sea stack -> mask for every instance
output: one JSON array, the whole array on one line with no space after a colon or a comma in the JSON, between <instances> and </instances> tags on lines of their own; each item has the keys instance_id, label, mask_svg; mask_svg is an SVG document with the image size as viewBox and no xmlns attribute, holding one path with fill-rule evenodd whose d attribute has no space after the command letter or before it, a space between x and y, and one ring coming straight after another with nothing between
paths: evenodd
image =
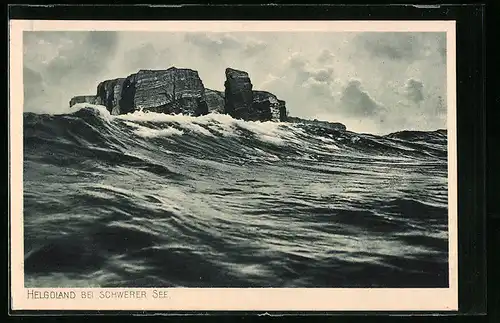
<instances>
[{"instance_id":1,"label":"sea stack","mask_svg":"<svg viewBox=\"0 0 500 323\"><path fill-rule=\"evenodd\" d=\"M250 80L248 73L246 72L230 68L225 69L226 80L224 86L225 84L225 113L226 113L237 119L249 120L250 111L253 101L253 92L252 90L253 86Z\"/></svg>"}]
</instances>

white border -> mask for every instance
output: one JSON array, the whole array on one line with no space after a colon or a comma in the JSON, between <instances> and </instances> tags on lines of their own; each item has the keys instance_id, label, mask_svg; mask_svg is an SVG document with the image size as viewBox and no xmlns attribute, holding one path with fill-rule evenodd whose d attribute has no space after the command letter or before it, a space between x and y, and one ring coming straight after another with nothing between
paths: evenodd
<instances>
[{"instance_id":1,"label":"white border","mask_svg":"<svg viewBox=\"0 0 500 323\"><path fill-rule=\"evenodd\" d=\"M13 310L205 310L308 311L353 311L368 310L449 311L458 309L457 214L457 163L456 134L456 56L455 21L62 21L46 21L11 20L9 33L10 49L10 112L9 116L10 126L11 204L11 297ZM33 291L75 291L78 298L63 300L27 299L28 290L24 288L23 251L23 122L23 50L22 31L66 31L112 30L119 31L200 31L206 32L271 31L359 32L365 31L388 32L447 32L447 88L448 118L449 256L449 288L425 289L412 288L402 289L384 289L290 288L167 288L157 289L167 292L167 299L153 299L153 289L144 289L42 288L29 289ZM94 291L94 295L106 290L142 290L147 292L148 299L81 299L80 292Z\"/></svg>"}]
</instances>

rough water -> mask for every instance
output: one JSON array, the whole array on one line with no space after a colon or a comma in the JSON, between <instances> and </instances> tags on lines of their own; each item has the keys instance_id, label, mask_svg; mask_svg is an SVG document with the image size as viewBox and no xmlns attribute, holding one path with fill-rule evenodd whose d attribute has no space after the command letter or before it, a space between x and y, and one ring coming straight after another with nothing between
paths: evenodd
<instances>
[{"instance_id":1,"label":"rough water","mask_svg":"<svg viewBox=\"0 0 500 323\"><path fill-rule=\"evenodd\" d=\"M266 122L244 122L225 115L212 114L200 117L176 116L138 112L130 115L112 116L102 107L88 106L69 114L59 115L24 114L24 265L26 287L421 287L448 287L447 180L447 131L425 132L404 132L383 136L331 130L309 125Z\"/></svg>"}]
</instances>

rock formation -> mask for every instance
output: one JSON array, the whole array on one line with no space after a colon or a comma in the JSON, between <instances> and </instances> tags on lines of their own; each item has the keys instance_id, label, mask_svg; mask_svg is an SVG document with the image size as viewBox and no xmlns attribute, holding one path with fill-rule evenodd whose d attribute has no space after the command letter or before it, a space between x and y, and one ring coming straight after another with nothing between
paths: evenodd
<instances>
[{"instance_id":1,"label":"rock formation","mask_svg":"<svg viewBox=\"0 0 500 323\"><path fill-rule=\"evenodd\" d=\"M206 89L196 70L172 67L165 70L141 70L124 78L118 78L104 81L98 84L96 96L81 96L73 98L70 102L70 106L79 103L103 104L113 115L129 113L138 110L172 114L182 114L198 116L214 112L228 114L237 119L256 121L285 121L286 117L285 101L279 100L274 94L264 91L254 91L248 73L243 71L230 68L225 69L226 80L224 92Z\"/></svg>"},{"instance_id":2,"label":"rock formation","mask_svg":"<svg viewBox=\"0 0 500 323\"><path fill-rule=\"evenodd\" d=\"M264 91L253 91L253 102L250 110L249 117L250 120L261 120L282 121L286 121L286 112L285 101L279 100L274 94Z\"/></svg>"},{"instance_id":3,"label":"rock formation","mask_svg":"<svg viewBox=\"0 0 500 323\"><path fill-rule=\"evenodd\" d=\"M125 80L124 78L119 78L111 80L107 80L100 83L97 88L97 97L101 104L107 107L111 114L115 115L130 112L130 111L122 111L120 104L123 84Z\"/></svg>"},{"instance_id":4,"label":"rock formation","mask_svg":"<svg viewBox=\"0 0 500 323\"><path fill-rule=\"evenodd\" d=\"M209 113L214 112L221 113L225 113L225 101L224 92L209 89L205 89L205 95Z\"/></svg>"},{"instance_id":5,"label":"rock formation","mask_svg":"<svg viewBox=\"0 0 500 323\"><path fill-rule=\"evenodd\" d=\"M84 103L88 103L96 105L101 105L102 103L100 99L96 96L95 95L91 96L89 95L85 95L87 96L76 96L71 99L69 105L70 103L70 107L76 104Z\"/></svg>"},{"instance_id":6,"label":"rock formation","mask_svg":"<svg viewBox=\"0 0 500 323\"><path fill-rule=\"evenodd\" d=\"M250 120L251 110L253 101L253 92L252 90L253 86L247 72L237 70L228 67L225 71L226 79L225 84L225 113L226 113L237 119Z\"/></svg>"},{"instance_id":7,"label":"rock formation","mask_svg":"<svg viewBox=\"0 0 500 323\"><path fill-rule=\"evenodd\" d=\"M308 125L313 125L318 126L325 129L332 130L343 130L343 131L347 130L346 126L344 124L336 122L331 122L318 120L316 119L312 120L295 117L287 117L287 122L292 123L296 123Z\"/></svg>"},{"instance_id":8,"label":"rock formation","mask_svg":"<svg viewBox=\"0 0 500 323\"><path fill-rule=\"evenodd\" d=\"M180 69L172 67L166 70L141 70L125 78L120 78L104 81L99 84L97 88L97 94L94 96L81 96L73 98L70 102L70 106L79 103L103 104L113 115L129 113L138 110L149 111L163 113L169 113L192 115L198 116L208 113L208 107L205 98L205 88L197 72L190 69Z\"/></svg>"},{"instance_id":9,"label":"rock formation","mask_svg":"<svg viewBox=\"0 0 500 323\"><path fill-rule=\"evenodd\" d=\"M190 69L180 69L173 67L166 70L140 70L138 73L130 75L125 81L125 86L122 93L123 102L131 106L132 110L140 110L171 114L202 115L208 113L208 109L205 99L205 89L202 81L199 77L198 72Z\"/></svg>"},{"instance_id":10,"label":"rock formation","mask_svg":"<svg viewBox=\"0 0 500 323\"><path fill-rule=\"evenodd\" d=\"M119 78L103 81L97 87L97 95L81 96L74 97L70 101L70 106L80 103L86 103L104 105L112 115L131 113L138 110L170 114L181 114L196 116L204 115L212 112L228 114L234 118L250 121L283 121L309 124L313 123L324 127L338 129L346 129L342 124L288 117L285 101L278 99L276 95L266 91L254 90L248 72L229 68L225 70L226 79L224 92L205 88L196 70L172 67L165 70L141 70L124 78Z\"/></svg>"}]
</instances>

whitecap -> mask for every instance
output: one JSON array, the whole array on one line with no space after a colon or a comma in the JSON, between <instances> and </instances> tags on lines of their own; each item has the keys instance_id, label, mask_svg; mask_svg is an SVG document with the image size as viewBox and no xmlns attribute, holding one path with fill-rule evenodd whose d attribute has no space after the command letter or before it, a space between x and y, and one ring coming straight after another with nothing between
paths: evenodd
<instances>
[{"instance_id":1,"label":"whitecap","mask_svg":"<svg viewBox=\"0 0 500 323\"><path fill-rule=\"evenodd\" d=\"M181 130L177 129L173 127L168 127L159 129L155 129L139 125L132 122L123 122L127 125L134 128L134 133L142 137L147 138L163 137L174 136L179 136L184 134L185 133Z\"/></svg>"}]
</instances>

